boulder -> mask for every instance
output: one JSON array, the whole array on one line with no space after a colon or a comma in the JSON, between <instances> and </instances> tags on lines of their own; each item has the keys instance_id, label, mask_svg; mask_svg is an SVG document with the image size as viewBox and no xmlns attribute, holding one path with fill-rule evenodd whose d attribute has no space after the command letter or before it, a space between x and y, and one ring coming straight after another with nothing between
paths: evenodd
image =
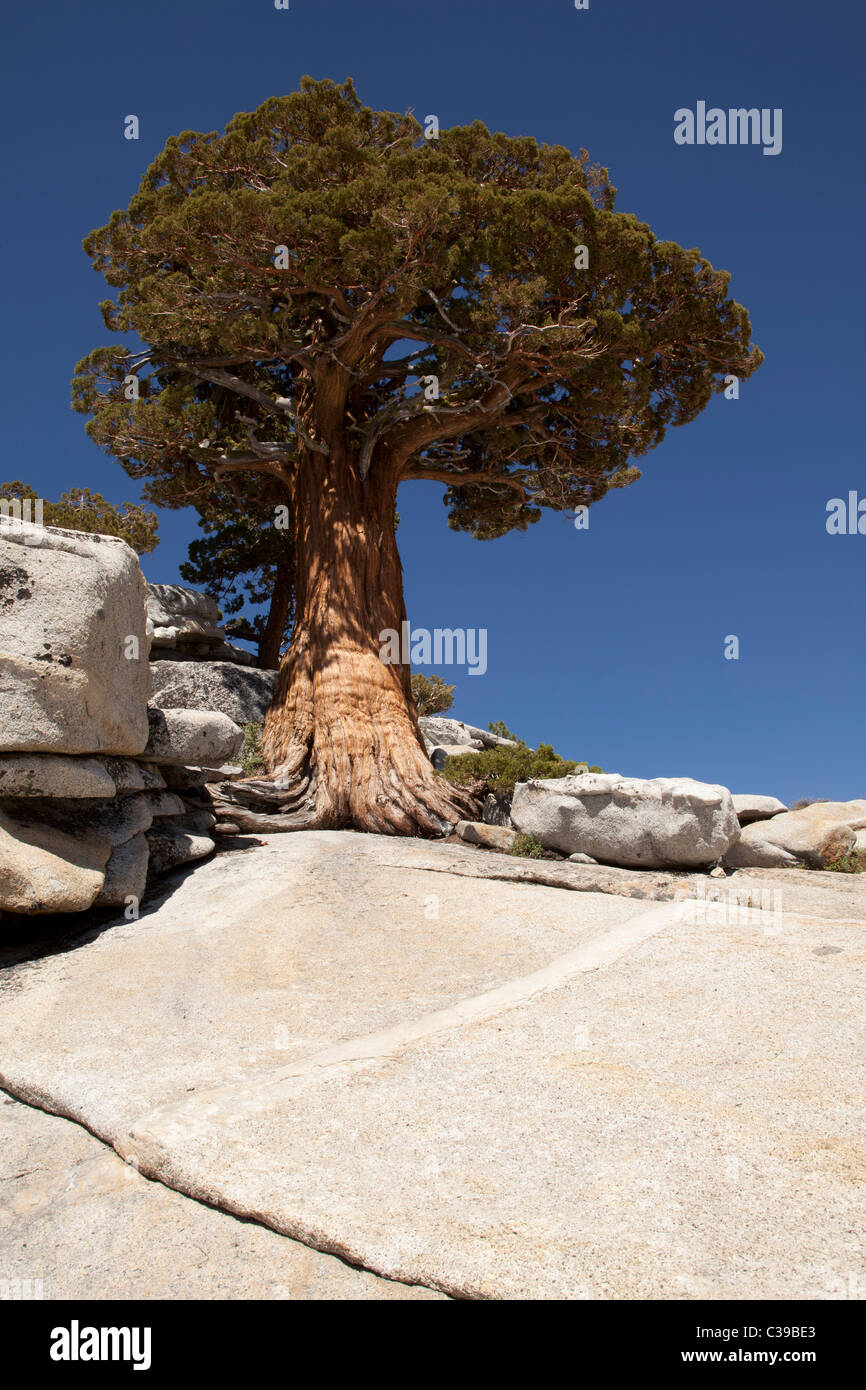
<instances>
[{"instance_id":1,"label":"boulder","mask_svg":"<svg viewBox=\"0 0 866 1390\"><path fill-rule=\"evenodd\" d=\"M161 709L176 708L219 711L239 725L262 723L275 688L278 672L246 668L227 661L196 661L174 662L154 661L151 666L153 689L150 705Z\"/></svg>"},{"instance_id":2,"label":"boulder","mask_svg":"<svg viewBox=\"0 0 866 1390\"><path fill-rule=\"evenodd\" d=\"M769 796L738 794L733 794L732 799L740 824L745 825L760 820L768 819L787 810L786 805L777 798Z\"/></svg>"},{"instance_id":3,"label":"boulder","mask_svg":"<svg viewBox=\"0 0 866 1390\"><path fill-rule=\"evenodd\" d=\"M224 639L218 643L211 645L207 659L212 662L229 662L248 667L256 667L256 659L253 654Z\"/></svg>"},{"instance_id":4,"label":"boulder","mask_svg":"<svg viewBox=\"0 0 866 1390\"><path fill-rule=\"evenodd\" d=\"M86 910L94 903L103 886L105 868L111 850L106 838L61 831L23 811L12 813L7 803L0 811L0 911L24 914L66 913Z\"/></svg>"},{"instance_id":5,"label":"boulder","mask_svg":"<svg viewBox=\"0 0 866 1390\"><path fill-rule=\"evenodd\" d=\"M242 779L246 774L244 769L241 765L228 763L215 768L201 768L206 783L210 783Z\"/></svg>"},{"instance_id":6,"label":"boulder","mask_svg":"<svg viewBox=\"0 0 866 1390\"><path fill-rule=\"evenodd\" d=\"M151 875L158 876L184 864L208 856L216 847L209 835L191 833L182 825L168 820L162 821L147 834L149 853L149 871Z\"/></svg>"},{"instance_id":7,"label":"boulder","mask_svg":"<svg viewBox=\"0 0 866 1390\"><path fill-rule=\"evenodd\" d=\"M723 866L728 869L745 868L772 868L797 867L799 861L797 857L781 847L759 838L755 837L748 840L738 839L725 853L722 860Z\"/></svg>"},{"instance_id":8,"label":"boulder","mask_svg":"<svg viewBox=\"0 0 866 1390\"><path fill-rule=\"evenodd\" d=\"M210 596L188 587L175 584L159 584L147 583L146 600L147 617L154 627L154 642L160 630L173 629L177 638L187 635L192 639L199 639L203 636L221 638L220 620L222 615L217 602Z\"/></svg>"},{"instance_id":9,"label":"boulder","mask_svg":"<svg viewBox=\"0 0 866 1390\"><path fill-rule=\"evenodd\" d=\"M121 904L130 891L140 897L133 885L142 883L142 857L145 847L144 834L151 826L155 813L168 817L174 809L187 810L180 798L164 791L152 791L121 797L82 800L58 798L5 801L2 806L4 837L0 860L0 909L22 913L79 912L93 905ZM142 843L126 854L115 854L135 839Z\"/></svg>"},{"instance_id":10,"label":"boulder","mask_svg":"<svg viewBox=\"0 0 866 1390\"><path fill-rule=\"evenodd\" d=\"M770 843L781 848L815 868L821 868L827 862L851 851L856 843L856 831L866 827L866 800L846 802L817 802L803 808L774 816L769 820L744 826L739 843L749 846L762 842Z\"/></svg>"},{"instance_id":11,"label":"boulder","mask_svg":"<svg viewBox=\"0 0 866 1390\"><path fill-rule=\"evenodd\" d=\"M187 587L173 584L147 584L147 617L152 626L152 646L162 659L171 659L207 661L226 661L243 665L254 665L254 656L228 642L220 624L221 612L214 598Z\"/></svg>"},{"instance_id":12,"label":"boulder","mask_svg":"<svg viewBox=\"0 0 866 1390\"><path fill-rule=\"evenodd\" d=\"M424 716L419 719L419 725L427 747L465 745L470 749L477 750L502 746L507 747L518 747L517 742L467 724L462 721L441 716Z\"/></svg>"},{"instance_id":13,"label":"boulder","mask_svg":"<svg viewBox=\"0 0 866 1390\"><path fill-rule=\"evenodd\" d=\"M0 797L60 800L67 801L105 799L140 791L158 791L165 787L165 782L157 768L123 757L93 757L35 753L0 754Z\"/></svg>"},{"instance_id":14,"label":"boulder","mask_svg":"<svg viewBox=\"0 0 866 1390\"><path fill-rule=\"evenodd\" d=\"M145 833L138 833L125 843L114 848L106 865L104 884L93 905L97 907L106 906L126 907L129 897L140 901L144 893L147 879L149 854L148 841Z\"/></svg>"},{"instance_id":15,"label":"boulder","mask_svg":"<svg viewBox=\"0 0 866 1390\"><path fill-rule=\"evenodd\" d=\"M210 836L216 824L216 817L212 812L202 808L192 809L185 807L182 813L173 818L173 825L178 826L187 833L196 836ZM157 825L154 829L160 829Z\"/></svg>"},{"instance_id":16,"label":"boulder","mask_svg":"<svg viewBox=\"0 0 866 1390\"><path fill-rule=\"evenodd\" d=\"M160 791L142 794L139 800L145 802L151 815L152 819L167 817L171 818L185 814L187 809L185 803L177 793L169 790Z\"/></svg>"},{"instance_id":17,"label":"boulder","mask_svg":"<svg viewBox=\"0 0 866 1390\"><path fill-rule=\"evenodd\" d=\"M534 836L544 847L564 854L583 853L604 863L640 868L701 867L717 862L741 832L728 789L686 778L636 779L613 774L583 773L556 779L534 780L516 785L510 817L517 830Z\"/></svg>"},{"instance_id":18,"label":"boulder","mask_svg":"<svg viewBox=\"0 0 866 1390\"><path fill-rule=\"evenodd\" d=\"M483 822L460 821L455 828L456 834L467 843L477 845L496 850L508 851L518 838L517 833L513 830L503 827L490 825Z\"/></svg>"},{"instance_id":19,"label":"boulder","mask_svg":"<svg viewBox=\"0 0 866 1390\"><path fill-rule=\"evenodd\" d=\"M45 815L64 828L77 827L82 834L104 838L111 849L124 843L150 828L153 816L149 798L151 794L133 794L105 803L50 803ZM166 793L153 793L158 796Z\"/></svg>"},{"instance_id":20,"label":"boulder","mask_svg":"<svg viewBox=\"0 0 866 1390\"><path fill-rule=\"evenodd\" d=\"M463 746L471 750L479 750L484 746L479 739L472 737L464 725L459 721L438 716L424 716L419 719L419 726L428 747L439 746Z\"/></svg>"},{"instance_id":21,"label":"boulder","mask_svg":"<svg viewBox=\"0 0 866 1390\"><path fill-rule=\"evenodd\" d=\"M118 796L140 791L160 790L165 787L166 783L158 769L150 765L124 758L101 758L99 760L111 777Z\"/></svg>"},{"instance_id":22,"label":"boulder","mask_svg":"<svg viewBox=\"0 0 866 1390\"><path fill-rule=\"evenodd\" d=\"M102 761L92 758L31 752L0 755L0 797L23 798L106 798L115 795L115 782Z\"/></svg>"},{"instance_id":23,"label":"boulder","mask_svg":"<svg viewBox=\"0 0 866 1390\"><path fill-rule=\"evenodd\" d=\"M226 715L220 712L173 708L164 710L151 707L148 711L150 735L141 760L164 764L216 768L234 758L243 744L243 731Z\"/></svg>"},{"instance_id":24,"label":"boulder","mask_svg":"<svg viewBox=\"0 0 866 1390\"><path fill-rule=\"evenodd\" d=\"M201 796L206 785L215 782L238 780L245 775L243 767L235 764L225 764L218 768L208 768L166 765L160 768L166 786L175 791Z\"/></svg>"},{"instance_id":25,"label":"boulder","mask_svg":"<svg viewBox=\"0 0 866 1390\"><path fill-rule=\"evenodd\" d=\"M78 533L50 527L19 529L0 525L0 752L26 752L139 754L148 737L146 707L150 681L143 577L135 552L120 538Z\"/></svg>"},{"instance_id":26,"label":"boulder","mask_svg":"<svg viewBox=\"0 0 866 1390\"><path fill-rule=\"evenodd\" d=\"M186 642L172 646L167 643L176 639L172 630L160 630L159 639L153 644L152 651L158 661L186 663L190 661L203 662L225 661L244 666L255 667L256 660L253 654L223 639L219 641L211 640L203 642Z\"/></svg>"},{"instance_id":27,"label":"boulder","mask_svg":"<svg viewBox=\"0 0 866 1390\"><path fill-rule=\"evenodd\" d=\"M164 765L160 770L166 786L170 789L180 793L186 793L199 797L203 794L208 778L206 769L194 767Z\"/></svg>"}]
</instances>

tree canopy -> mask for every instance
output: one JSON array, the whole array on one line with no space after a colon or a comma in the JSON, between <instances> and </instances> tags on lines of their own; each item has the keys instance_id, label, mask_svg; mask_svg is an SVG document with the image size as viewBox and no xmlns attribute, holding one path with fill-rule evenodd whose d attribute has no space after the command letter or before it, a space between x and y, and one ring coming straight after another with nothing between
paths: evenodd
<instances>
[{"instance_id":1,"label":"tree canopy","mask_svg":"<svg viewBox=\"0 0 866 1390\"><path fill-rule=\"evenodd\" d=\"M137 336L144 346L99 348L79 364L72 397L95 439L120 458L132 476L148 478L147 496L166 505L182 505L249 470L280 481L304 455L328 454L335 431L346 431L357 448L364 477L384 454L399 463L399 475L446 482L451 525L485 538L528 525L545 506L563 511L592 501L639 476L629 462L659 443L667 427L693 420L730 373L746 378L760 363L745 309L727 296L729 277L695 251L658 239L634 214L614 211L615 192L605 170L559 146L489 132L479 121L427 140L415 118L363 107L352 85L306 80L299 91L232 119L224 134L186 132L169 140L129 204L88 237L84 246L118 296L101 307L107 329ZM439 395L428 399L419 379L437 378ZM139 378L138 400L124 395L124 380Z\"/></svg>"}]
</instances>

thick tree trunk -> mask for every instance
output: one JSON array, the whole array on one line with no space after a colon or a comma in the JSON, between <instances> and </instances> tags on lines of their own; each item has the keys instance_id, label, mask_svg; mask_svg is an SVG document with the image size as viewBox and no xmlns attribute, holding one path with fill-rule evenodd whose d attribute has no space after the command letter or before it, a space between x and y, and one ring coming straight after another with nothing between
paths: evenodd
<instances>
[{"instance_id":1,"label":"thick tree trunk","mask_svg":"<svg viewBox=\"0 0 866 1390\"><path fill-rule=\"evenodd\" d=\"M273 828L346 828L407 835L441 835L458 820L478 812L472 797L442 779L431 766L419 729L411 692L409 667L380 661L380 633L390 628L399 633L405 617L401 568L394 531L396 481L384 470L362 482L354 455L333 448L329 457L315 455L297 473L292 501L295 521L296 607L292 641L281 665L276 692L265 721L262 746L270 777L232 785L231 798L257 811L274 812ZM244 826L244 816L225 812Z\"/></svg>"},{"instance_id":2,"label":"thick tree trunk","mask_svg":"<svg viewBox=\"0 0 866 1390\"><path fill-rule=\"evenodd\" d=\"M286 557L278 562L273 592L266 622L258 647L257 660L260 669L273 670L279 666L283 639L291 603L293 588L293 569L291 551L287 548Z\"/></svg>"}]
</instances>

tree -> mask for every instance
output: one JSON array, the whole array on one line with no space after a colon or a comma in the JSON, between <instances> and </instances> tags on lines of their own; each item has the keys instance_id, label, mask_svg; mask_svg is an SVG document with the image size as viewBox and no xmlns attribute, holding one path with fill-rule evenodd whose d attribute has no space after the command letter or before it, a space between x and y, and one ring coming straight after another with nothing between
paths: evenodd
<instances>
[{"instance_id":1,"label":"tree","mask_svg":"<svg viewBox=\"0 0 866 1390\"><path fill-rule=\"evenodd\" d=\"M228 635L257 643L257 665L264 670L279 667L281 650L289 638L294 612L294 555L290 537L284 529L274 526L266 504L255 509L249 505L240 513L229 494L220 504L210 506L198 523L204 535L190 543L188 560L180 565L180 575L188 582L200 585L219 602L229 620L225 625ZM245 603L268 605L265 612L251 618L231 616L240 612Z\"/></svg>"},{"instance_id":2,"label":"tree","mask_svg":"<svg viewBox=\"0 0 866 1390\"><path fill-rule=\"evenodd\" d=\"M398 486L410 478L445 484L450 526L486 539L528 527L547 507L560 512L591 503L640 476L628 460L658 445L668 427L693 420L732 374L745 379L760 363L745 309L727 297L729 278L694 251L657 238L631 213L617 213L607 172L562 147L491 133L479 122L426 139L414 117L364 108L352 87L304 78L299 91L233 118L223 134L186 132L169 140L129 204L84 241L95 267L119 293L102 307L108 330L137 335L142 347L100 347L80 363L73 389L74 406L91 416L88 429L162 505L185 505L230 482L242 506L251 473L289 505L294 522L296 620L262 738L271 780L248 791L283 808L282 825L436 835L474 809L465 794L436 775L426 756L411 696L409 666L380 660L384 631L400 631L405 612L393 517Z\"/></svg>"},{"instance_id":3,"label":"tree","mask_svg":"<svg viewBox=\"0 0 866 1390\"><path fill-rule=\"evenodd\" d=\"M123 539L140 555L152 552L158 544L158 519L155 513L138 504L128 502L116 505L86 488L73 488L54 502L42 499L42 524L89 533L117 536ZM0 499L37 502L41 499L33 487L18 480L0 484Z\"/></svg>"},{"instance_id":4,"label":"tree","mask_svg":"<svg viewBox=\"0 0 866 1390\"><path fill-rule=\"evenodd\" d=\"M411 690L418 717L430 716L443 713L452 708L455 686L447 684L441 676L434 675L429 678L420 673L413 673L410 678Z\"/></svg>"}]
</instances>

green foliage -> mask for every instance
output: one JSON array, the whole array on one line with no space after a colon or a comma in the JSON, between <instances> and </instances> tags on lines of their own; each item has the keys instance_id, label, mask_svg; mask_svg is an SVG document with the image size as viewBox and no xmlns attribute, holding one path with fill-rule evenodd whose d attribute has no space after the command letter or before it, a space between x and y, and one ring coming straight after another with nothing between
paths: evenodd
<instances>
[{"instance_id":1,"label":"green foliage","mask_svg":"<svg viewBox=\"0 0 866 1390\"><path fill-rule=\"evenodd\" d=\"M155 513L139 504L131 503L113 504L87 488L74 488L63 494L55 503L43 498L42 521L45 525L95 534L117 536L125 541L140 555L152 552L158 544L158 519ZM30 486L18 480L0 484L0 498L37 501L40 495Z\"/></svg>"},{"instance_id":2,"label":"green foliage","mask_svg":"<svg viewBox=\"0 0 866 1390\"><path fill-rule=\"evenodd\" d=\"M411 678L412 693L419 716L430 716L443 713L453 707L455 686L446 684L443 678L437 675L427 677L420 673L412 673Z\"/></svg>"},{"instance_id":3,"label":"green foliage","mask_svg":"<svg viewBox=\"0 0 866 1390\"><path fill-rule=\"evenodd\" d=\"M294 554L289 531L274 526L273 503L251 491L240 509L231 495L218 493L206 503L198 525L204 536L190 543L188 560L179 566L184 581L200 586L218 602L227 619L226 630L230 636L262 644L270 618L277 626L267 664L276 664L277 650L288 643L294 615ZM265 610L251 617L233 617L246 605L266 605Z\"/></svg>"},{"instance_id":4,"label":"green foliage","mask_svg":"<svg viewBox=\"0 0 866 1390\"><path fill-rule=\"evenodd\" d=\"M260 748L263 724L253 722L243 726L244 739L240 754L239 761L244 770L245 776L254 776L265 769L265 762L261 754Z\"/></svg>"},{"instance_id":5,"label":"green foliage","mask_svg":"<svg viewBox=\"0 0 866 1390\"><path fill-rule=\"evenodd\" d=\"M519 834L508 850L509 854L517 857L544 858L551 857L541 844L530 834Z\"/></svg>"},{"instance_id":6,"label":"green foliage","mask_svg":"<svg viewBox=\"0 0 866 1390\"><path fill-rule=\"evenodd\" d=\"M377 459L402 459L402 476L445 481L450 526L486 540L535 523L545 507L566 513L640 477L629 461L658 445L668 428L694 419L733 372L743 381L761 364L745 308L726 296L730 277L693 250L659 239L632 213L619 213L607 171L562 147L490 132L479 120L426 141L415 117L363 107L352 85L303 78L300 90L233 117L223 134L186 131L169 139L128 205L87 237L84 247L117 296L101 305L106 329L145 347L99 346L77 365L72 406L89 417L88 433L146 485L146 497L165 506L199 505L219 485L248 490L247 468L260 486L284 494L293 469L348 441L375 479ZM416 382L431 374L439 380L439 404L431 409ZM577 244L588 247L588 269L574 266ZM138 398L128 399L127 375L138 378ZM414 350L394 358L388 349L409 341Z\"/></svg>"},{"instance_id":7,"label":"green foliage","mask_svg":"<svg viewBox=\"0 0 866 1390\"><path fill-rule=\"evenodd\" d=\"M508 729L503 720L488 723L488 731L501 737L507 738L521 744L525 742Z\"/></svg>"},{"instance_id":8,"label":"green foliage","mask_svg":"<svg viewBox=\"0 0 866 1390\"><path fill-rule=\"evenodd\" d=\"M845 873L859 873L866 872L866 852L852 850L840 855L824 864L825 871Z\"/></svg>"},{"instance_id":9,"label":"green foliage","mask_svg":"<svg viewBox=\"0 0 866 1390\"><path fill-rule=\"evenodd\" d=\"M499 747L446 758L442 774L455 785L474 786L483 782L480 793L492 792L499 797L511 796L516 783L536 779L561 778L575 771L602 771L597 767L589 767L561 757L555 753L551 745L541 744L536 751L523 744L516 748Z\"/></svg>"}]
</instances>

